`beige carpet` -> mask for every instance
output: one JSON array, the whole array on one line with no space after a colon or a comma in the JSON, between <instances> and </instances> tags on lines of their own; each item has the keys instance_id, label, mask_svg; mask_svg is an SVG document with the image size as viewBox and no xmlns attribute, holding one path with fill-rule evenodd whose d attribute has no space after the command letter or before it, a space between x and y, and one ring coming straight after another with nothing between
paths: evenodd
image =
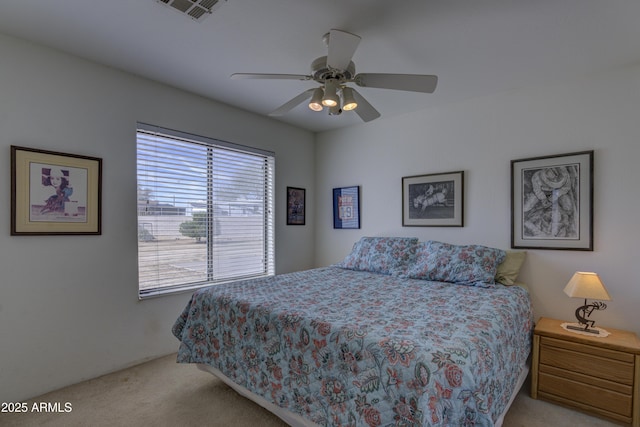
<instances>
[{"instance_id":1,"label":"beige carpet","mask_svg":"<svg viewBox=\"0 0 640 427\"><path fill-rule=\"evenodd\" d=\"M0 426L110 426L206 426L243 427L248 426L281 427L287 425L259 406L240 396L215 377L199 370L195 366L175 364L175 355L170 355L138 366L68 387L27 401L30 410L34 402L56 404L64 411L66 402L71 403L70 412L62 413L40 413L12 414L0 413ZM565 426L596 427L607 427L616 425L603 420L541 401L531 399L528 394L529 383L525 384L505 418L504 427L561 427Z\"/></svg>"}]
</instances>

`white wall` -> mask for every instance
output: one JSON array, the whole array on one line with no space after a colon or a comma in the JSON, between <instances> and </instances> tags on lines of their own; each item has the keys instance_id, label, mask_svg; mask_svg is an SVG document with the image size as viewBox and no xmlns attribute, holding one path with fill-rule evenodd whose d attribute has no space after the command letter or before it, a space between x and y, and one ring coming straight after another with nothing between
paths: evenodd
<instances>
[{"instance_id":1,"label":"white wall","mask_svg":"<svg viewBox=\"0 0 640 427\"><path fill-rule=\"evenodd\" d=\"M361 126L320 134L314 144L315 135L165 86L13 38L0 36L0 149L6 185L0 186L0 198L6 202L0 217L0 299L0 401L19 400L177 350L177 341L170 333L171 326L188 299L189 294L137 301L135 149L135 123L139 121L276 151L277 273L335 263L347 254L355 240L364 235L408 235L457 243L479 243L508 249L510 237L510 160L595 149L595 250L591 252L531 250L520 277L530 285L536 314L570 320L580 301L567 298L561 290L575 270L595 270L601 275L613 299L606 311L593 314L600 325L640 331L636 307L640 302L640 288L634 269L637 256L640 167L640 67L631 67L557 86L520 90L393 118L383 118ZM9 145L18 145L104 158L102 236L10 236ZM465 228L401 227L401 177L410 175L465 170ZM332 226L332 187L362 185L362 230L334 230ZM307 226L285 226L285 186L307 187Z\"/></svg>"},{"instance_id":2,"label":"white wall","mask_svg":"<svg viewBox=\"0 0 640 427\"><path fill-rule=\"evenodd\" d=\"M640 301L640 278L637 273L640 231L638 216L640 207L640 66L634 66L553 86L523 89L472 100L443 108L422 111L394 118L383 118L362 126L319 134L317 142L317 233L316 265L327 265L341 260L360 236L416 236L423 240L431 239L460 244L476 243L508 249L510 245L510 160L595 149L594 251L529 250L520 278L530 285L535 315L574 320L574 311L583 301L567 298L562 290L575 270L597 271L613 297L606 311L592 314L598 325L627 329L640 333L640 317L637 312ZM401 227L401 177L406 176L465 170L465 226L461 228L435 227ZM332 188L360 184L362 200L362 228L358 230L333 230L332 225Z\"/></svg>"},{"instance_id":3,"label":"white wall","mask_svg":"<svg viewBox=\"0 0 640 427\"><path fill-rule=\"evenodd\" d=\"M0 199L5 207L0 210L0 302L0 401L17 401L177 350L178 343L169 330L188 300L189 293L139 302L137 296L136 150L135 132L138 121L270 150L276 152L276 256L278 273L313 267L313 210L307 212L307 226L287 227L285 219L285 186L306 187L308 200L314 201L314 134L286 125L159 84L13 38L0 36L0 155L4 185L0 185ZM101 236L10 236L10 145L16 145L103 158L103 232Z\"/></svg>"}]
</instances>

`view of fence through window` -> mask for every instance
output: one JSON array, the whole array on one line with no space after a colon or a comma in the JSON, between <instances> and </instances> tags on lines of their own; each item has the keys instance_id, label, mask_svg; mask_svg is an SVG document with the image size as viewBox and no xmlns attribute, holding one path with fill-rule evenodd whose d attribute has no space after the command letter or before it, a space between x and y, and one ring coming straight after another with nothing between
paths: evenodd
<instances>
[{"instance_id":1,"label":"view of fence through window","mask_svg":"<svg viewBox=\"0 0 640 427\"><path fill-rule=\"evenodd\" d=\"M274 158L272 154L210 139L140 124L137 137L138 217L138 252L139 292L141 297L193 288L219 282L274 274L273 213L273 186Z\"/></svg>"}]
</instances>

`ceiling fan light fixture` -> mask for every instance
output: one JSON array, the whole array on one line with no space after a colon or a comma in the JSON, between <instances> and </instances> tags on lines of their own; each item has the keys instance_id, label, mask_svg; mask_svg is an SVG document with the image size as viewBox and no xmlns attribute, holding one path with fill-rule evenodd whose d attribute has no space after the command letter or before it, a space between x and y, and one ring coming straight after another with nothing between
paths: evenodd
<instances>
[{"instance_id":1,"label":"ceiling fan light fixture","mask_svg":"<svg viewBox=\"0 0 640 427\"><path fill-rule=\"evenodd\" d=\"M343 100L343 105L342 109L346 111L350 111L355 109L358 106L357 102L354 97L352 89L348 87L344 87L342 90Z\"/></svg>"},{"instance_id":2,"label":"ceiling fan light fixture","mask_svg":"<svg viewBox=\"0 0 640 427\"><path fill-rule=\"evenodd\" d=\"M435 75L375 73L355 73L355 65L352 58L361 39L360 36L337 29L331 29L323 38L328 50L327 55L318 57L312 62L310 75L292 74L235 73L230 76L234 79L263 79L312 81L317 83L268 114L272 116L280 116L306 102L309 108L314 111L324 111L326 106L329 115L339 115L343 111L354 111L365 123L379 118L381 114L359 93L355 86L423 93L433 93L439 78ZM163 2L220 2L229 0L155 0ZM347 83L354 84L347 88Z\"/></svg>"},{"instance_id":3,"label":"ceiling fan light fixture","mask_svg":"<svg viewBox=\"0 0 640 427\"><path fill-rule=\"evenodd\" d=\"M322 99L322 105L329 107L336 107L339 103L339 97L337 94L337 88L338 90L337 84L335 80L327 80L325 84L324 95Z\"/></svg>"},{"instance_id":4,"label":"ceiling fan light fixture","mask_svg":"<svg viewBox=\"0 0 640 427\"><path fill-rule=\"evenodd\" d=\"M311 110L316 111L322 111L323 109L322 98L323 100L324 93L323 89L320 87L314 90L311 100L308 105Z\"/></svg>"}]
</instances>

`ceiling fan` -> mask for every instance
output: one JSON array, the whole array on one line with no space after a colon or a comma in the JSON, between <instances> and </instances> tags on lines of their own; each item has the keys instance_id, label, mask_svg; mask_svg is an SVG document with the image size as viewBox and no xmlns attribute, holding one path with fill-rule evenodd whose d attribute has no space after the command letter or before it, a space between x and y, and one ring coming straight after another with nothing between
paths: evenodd
<instances>
[{"instance_id":1,"label":"ceiling fan","mask_svg":"<svg viewBox=\"0 0 640 427\"><path fill-rule=\"evenodd\" d=\"M285 74L244 73L236 73L231 75L231 79L261 79L312 80L320 84L320 87L308 89L268 114L274 116L283 115L300 104L310 99L308 106L311 110L321 111L327 106L329 115L338 115L345 111L354 110L364 122L368 122L380 117L380 113L357 91L346 84L353 83L358 86L428 93L433 93L436 87L438 78L434 75L398 74L365 73L355 74L355 64L351 60L361 39L360 36L340 30L332 29L322 37L328 49L328 55L317 58L311 63L311 75Z\"/></svg>"}]
</instances>

